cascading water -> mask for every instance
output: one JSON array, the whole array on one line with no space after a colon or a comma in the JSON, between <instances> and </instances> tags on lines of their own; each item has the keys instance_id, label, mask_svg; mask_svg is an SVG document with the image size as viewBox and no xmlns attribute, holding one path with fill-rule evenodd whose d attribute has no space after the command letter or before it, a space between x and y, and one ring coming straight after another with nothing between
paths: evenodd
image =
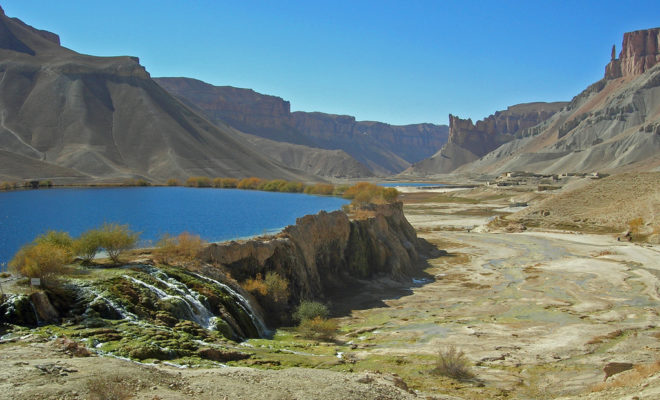
<instances>
[{"instance_id":1,"label":"cascading water","mask_svg":"<svg viewBox=\"0 0 660 400\"><path fill-rule=\"evenodd\" d=\"M247 299L227 285L211 278L194 273L190 273L200 279L214 284L218 286L228 293L236 300L238 305L246 312L252 321L253 325L256 327L260 337L265 337L271 332L266 327L262 319L252 307Z\"/></svg>"},{"instance_id":2,"label":"cascading water","mask_svg":"<svg viewBox=\"0 0 660 400\"><path fill-rule=\"evenodd\" d=\"M187 288L185 285L178 283L174 284L160 278L153 273L149 273L155 279L176 293L176 295L171 295L164 291L154 286L129 275L124 275L125 278L148 289L157 295L159 299L166 301L172 299L180 301L185 307L186 314L184 318L192 321L207 329L213 329L215 325L214 322L215 317L211 311L197 299L200 295Z\"/></svg>"}]
</instances>

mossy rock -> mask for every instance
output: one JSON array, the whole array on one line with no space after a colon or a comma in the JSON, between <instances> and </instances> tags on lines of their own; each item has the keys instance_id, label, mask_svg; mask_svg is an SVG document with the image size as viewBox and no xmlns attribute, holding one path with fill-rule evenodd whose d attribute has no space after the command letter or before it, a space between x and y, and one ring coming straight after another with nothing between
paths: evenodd
<instances>
[{"instance_id":1,"label":"mossy rock","mask_svg":"<svg viewBox=\"0 0 660 400\"><path fill-rule=\"evenodd\" d=\"M200 326L196 323L188 320L178 322L173 329L176 331L183 332L187 333L192 336L196 339L202 339L207 336L206 331Z\"/></svg>"},{"instance_id":2,"label":"mossy rock","mask_svg":"<svg viewBox=\"0 0 660 400\"><path fill-rule=\"evenodd\" d=\"M141 360L150 359L166 360L173 359L175 356L174 352L170 350L165 350L155 345L145 343L141 343L125 350L129 358Z\"/></svg>"},{"instance_id":3,"label":"mossy rock","mask_svg":"<svg viewBox=\"0 0 660 400\"><path fill-rule=\"evenodd\" d=\"M20 294L22 295L10 295L0 306L0 322L17 325L34 327L38 325L38 319L34 308L28 296Z\"/></svg>"},{"instance_id":4,"label":"mossy rock","mask_svg":"<svg viewBox=\"0 0 660 400\"><path fill-rule=\"evenodd\" d=\"M207 348L202 348L197 351L197 355L201 358L219 362L223 362L236 361L243 360L251 357L253 354L244 353L225 349Z\"/></svg>"}]
</instances>

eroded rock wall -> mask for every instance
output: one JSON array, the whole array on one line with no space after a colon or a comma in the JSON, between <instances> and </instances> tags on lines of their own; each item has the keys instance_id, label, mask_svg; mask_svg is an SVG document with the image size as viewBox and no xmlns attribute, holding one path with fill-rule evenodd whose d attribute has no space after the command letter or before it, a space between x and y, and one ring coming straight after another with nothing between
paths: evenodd
<instances>
[{"instance_id":1,"label":"eroded rock wall","mask_svg":"<svg viewBox=\"0 0 660 400\"><path fill-rule=\"evenodd\" d=\"M276 271L290 282L291 301L294 305L301 299L325 299L336 289L356 284L361 279L384 276L399 280L408 279L418 266L423 245L417 237L414 229L404 217L401 203L385 205L373 205L360 212L370 214L366 218L350 219L343 211L324 212L299 218L295 225L285 228L283 232L271 239L256 239L239 242L226 242L209 246L204 255L207 261L222 264L236 280L240 280L270 271Z\"/></svg>"},{"instance_id":2,"label":"eroded rock wall","mask_svg":"<svg viewBox=\"0 0 660 400\"><path fill-rule=\"evenodd\" d=\"M624 33L622 48L618 60L614 58L615 52L613 48L612 61L606 66L605 79L614 79L622 77L635 76L642 74L660 62L660 28L652 28L654 29L641 30Z\"/></svg>"}]
</instances>

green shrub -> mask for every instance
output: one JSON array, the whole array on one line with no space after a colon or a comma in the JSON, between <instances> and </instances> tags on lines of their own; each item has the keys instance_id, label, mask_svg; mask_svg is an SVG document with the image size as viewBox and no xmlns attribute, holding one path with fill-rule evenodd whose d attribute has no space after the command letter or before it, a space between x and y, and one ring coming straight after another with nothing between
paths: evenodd
<instances>
[{"instance_id":1,"label":"green shrub","mask_svg":"<svg viewBox=\"0 0 660 400\"><path fill-rule=\"evenodd\" d=\"M328 317L329 311L327 307L323 304L319 302L303 300L297 308L293 315L294 320L301 322L301 323L307 320L310 320L318 317L324 319Z\"/></svg>"},{"instance_id":2,"label":"green shrub","mask_svg":"<svg viewBox=\"0 0 660 400\"><path fill-rule=\"evenodd\" d=\"M288 288L289 282L284 278L277 273L278 272L270 271L266 273L264 281L267 291L269 298L276 303L282 304L287 302L289 298L289 292Z\"/></svg>"},{"instance_id":3,"label":"green shrub","mask_svg":"<svg viewBox=\"0 0 660 400\"><path fill-rule=\"evenodd\" d=\"M436 363L436 368L432 372L433 374L445 376L459 380L468 380L474 378L474 374L470 370L470 363L463 351L459 351L453 346L440 351Z\"/></svg>"},{"instance_id":4,"label":"green shrub","mask_svg":"<svg viewBox=\"0 0 660 400\"><path fill-rule=\"evenodd\" d=\"M129 229L128 225L111 224L105 223L99 230L100 244L106 251L111 260L115 263L119 263L119 256L122 252L134 247L138 239L139 235Z\"/></svg>"},{"instance_id":5,"label":"green shrub","mask_svg":"<svg viewBox=\"0 0 660 400\"><path fill-rule=\"evenodd\" d=\"M99 250L103 247L102 240L102 235L98 229L91 229L81 234L73 243L73 253L77 256L81 258L83 262L90 263L94 258Z\"/></svg>"},{"instance_id":6,"label":"green shrub","mask_svg":"<svg viewBox=\"0 0 660 400\"><path fill-rule=\"evenodd\" d=\"M269 181L265 181L260 184L258 188L258 190L275 192L281 192L284 190L282 190L287 184L288 183L284 180L278 179L277 179Z\"/></svg>"},{"instance_id":7,"label":"green shrub","mask_svg":"<svg viewBox=\"0 0 660 400\"><path fill-rule=\"evenodd\" d=\"M51 230L37 237L34 242L38 244L43 243L47 243L59 248L63 250L70 255L72 254L73 240L70 235L66 232L56 231Z\"/></svg>"}]
</instances>

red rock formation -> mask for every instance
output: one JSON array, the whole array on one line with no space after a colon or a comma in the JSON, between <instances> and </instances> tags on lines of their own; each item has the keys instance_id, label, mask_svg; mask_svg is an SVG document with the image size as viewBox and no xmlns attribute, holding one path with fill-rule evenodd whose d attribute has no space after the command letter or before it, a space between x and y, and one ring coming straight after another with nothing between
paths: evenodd
<instances>
[{"instance_id":1,"label":"red rock formation","mask_svg":"<svg viewBox=\"0 0 660 400\"><path fill-rule=\"evenodd\" d=\"M660 62L660 28L654 28L652 29L642 30L624 33L622 49L618 59L612 59L610 63L606 66L605 79L615 79L621 77L640 75Z\"/></svg>"},{"instance_id":2,"label":"red rock formation","mask_svg":"<svg viewBox=\"0 0 660 400\"><path fill-rule=\"evenodd\" d=\"M549 118L568 103L562 102L553 103L529 103L512 106L503 111L498 111L483 120L477 121L475 125L471 119L464 120L449 114L450 124L449 142L457 145L471 152L477 156L482 156L514 138L517 134L521 134L525 129L530 128Z\"/></svg>"}]
</instances>

